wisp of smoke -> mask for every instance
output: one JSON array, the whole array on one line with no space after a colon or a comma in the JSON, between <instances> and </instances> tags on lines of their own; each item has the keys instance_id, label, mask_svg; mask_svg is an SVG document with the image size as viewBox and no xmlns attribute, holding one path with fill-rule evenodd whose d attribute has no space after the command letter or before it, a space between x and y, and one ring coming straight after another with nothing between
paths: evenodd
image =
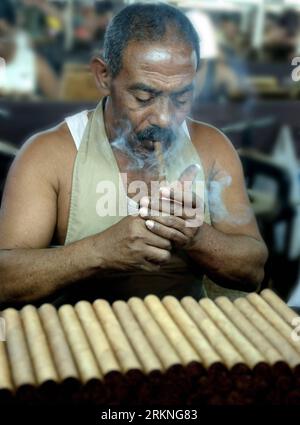
<instances>
[{"instance_id":1,"label":"wisp of smoke","mask_svg":"<svg viewBox=\"0 0 300 425\"><path fill-rule=\"evenodd\" d=\"M225 190L231 186L232 182L232 177L224 170L218 173L219 177L215 176L209 178L208 185L208 202L212 221L216 223L225 222L233 226L245 225L250 222L253 217L253 213L252 208L244 205L238 204L233 205L232 211L228 211L223 198Z\"/></svg>"},{"instance_id":2,"label":"wisp of smoke","mask_svg":"<svg viewBox=\"0 0 300 425\"><path fill-rule=\"evenodd\" d=\"M138 133L133 132L129 123L125 123L123 130L113 142L111 142L111 146L126 155L128 159L128 170L137 169L146 169L149 171L158 167L158 161L153 147L152 149L146 148L146 144L152 141L157 141L161 142L164 159L166 165L170 164L178 155L184 141L180 137L179 128L162 128L153 125Z\"/></svg>"}]
</instances>

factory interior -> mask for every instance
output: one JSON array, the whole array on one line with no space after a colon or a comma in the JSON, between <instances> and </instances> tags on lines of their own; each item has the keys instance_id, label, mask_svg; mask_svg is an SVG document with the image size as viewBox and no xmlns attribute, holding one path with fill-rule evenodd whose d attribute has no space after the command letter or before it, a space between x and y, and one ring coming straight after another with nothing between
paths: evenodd
<instances>
[{"instance_id":1,"label":"factory interior","mask_svg":"<svg viewBox=\"0 0 300 425\"><path fill-rule=\"evenodd\" d=\"M264 300L277 305L268 291L272 291L299 315L300 311L300 0L172 0L165 2L177 7L189 17L199 35L200 43L200 68L197 75L191 118L217 127L230 139L237 151L242 163L248 195L262 235L269 252L264 279L257 292L265 294ZM101 89L96 86L90 67L90 60L95 53L101 54L105 31L112 19L123 7L137 2L132 0L0 0L0 200L2 196L9 168L23 144L35 133L51 128L78 111L94 109L102 96ZM19 58L6 65L6 79L3 78L5 65L1 60L6 47L5 40L7 28L13 28ZM205 377L220 393L199 396L216 404L224 402L226 389L222 392L224 370L218 369L216 373ZM80 317L90 317L89 306L82 304L72 310L66 305L60 316L62 323L76 313ZM172 386L179 389L181 385L177 369L169 374L166 394ZM284 389L268 398L261 388L262 404L282 400ZM113 397L120 397L118 376L107 384L116 389ZM180 306L167 299L165 306L172 315ZM299 404L299 364L297 371L298 387L289 393ZM26 327L35 313L29 309L22 317ZM159 305L149 298L147 306L159 315ZM245 400L240 401L236 389L229 404L245 404ZM95 391L98 395L101 391L94 382L88 390L88 397ZM54 313L49 306L40 311L41 318ZM18 317L7 311L7 320L17 324ZM140 312L144 307L132 301L132 311ZM99 301L98 319L107 307ZM232 382L246 376L243 371L235 374ZM132 375L133 385L142 385L140 378ZM123 311L121 305L114 310L120 319ZM282 315L291 318L290 313L282 307ZM141 394L132 390L131 400ZM90 325L83 320L81 326L86 329ZM152 385L152 396L159 386ZM24 392L20 397L26 399L29 393ZM299 344L292 346L299 354ZM226 310L226 302L218 305ZM185 309L193 308L186 301ZM162 329L168 324L162 320ZM174 402L167 397L166 404ZM279 370L282 377L287 372ZM156 348L156 341L149 338ZM50 395L56 391L50 388ZM46 362L48 353L44 352ZM241 300L241 312L244 307ZM143 401L147 400L148 392Z\"/></svg>"}]
</instances>

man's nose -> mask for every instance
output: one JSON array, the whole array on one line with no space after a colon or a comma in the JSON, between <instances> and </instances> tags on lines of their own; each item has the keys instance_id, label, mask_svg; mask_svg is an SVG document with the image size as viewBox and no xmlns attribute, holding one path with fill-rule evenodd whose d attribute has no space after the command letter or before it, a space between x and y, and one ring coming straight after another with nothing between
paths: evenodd
<instances>
[{"instance_id":1,"label":"man's nose","mask_svg":"<svg viewBox=\"0 0 300 425\"><path fill-rule=\"evenodd\" d=\"M155 125L162 128L169 128L174 120L174 113L171 101L166 97L161 97L154 107L151 118L151 125Z\"/></svg>"}]
</instances>

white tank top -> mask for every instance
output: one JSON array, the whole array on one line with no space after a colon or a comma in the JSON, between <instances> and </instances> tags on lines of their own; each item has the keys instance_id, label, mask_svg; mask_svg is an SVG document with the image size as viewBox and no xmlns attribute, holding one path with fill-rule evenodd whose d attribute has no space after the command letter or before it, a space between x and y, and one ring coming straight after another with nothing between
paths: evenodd
<instances>
[{"instance_id":1,"label":"white tank top","mask_svg":"<svg viewBox=\"0 0 300 425\"><path fill-rule=\"evenodd\" d=\"M84 110L74 115L64 118L67 124L70 132L72 136L77 149L78 150L80 146L86 126L88 123L88 111ZM131 199L132 198L127 197L127 206L129 215L133 215L138 213L138 203ZM185 120L182 125L184 130L186 134L190 137L186 122Z\"/></svg>"}]
</instances>

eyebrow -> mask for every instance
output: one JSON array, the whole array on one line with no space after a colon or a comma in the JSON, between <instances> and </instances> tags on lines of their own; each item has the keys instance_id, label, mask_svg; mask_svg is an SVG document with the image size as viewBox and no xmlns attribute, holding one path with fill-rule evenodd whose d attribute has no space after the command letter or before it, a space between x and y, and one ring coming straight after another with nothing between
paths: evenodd
<instances>
[{"instance_id":1,"label":"eyebrow","mask_svg":"<svg viewBox=\"0 0 300 425\"><path fill-rule=\"evenodd\" d=\"M136 83L129 87L130 92L131 91L134 91L139 90L144 91L151 94L158 95L162 93L163 92L156 89L143 83Z\"/></svg>"},{"instance_id":2,"label":"eyebrow","mask_svg":"<svg viewBox=\"0 0 300 425\"><path fill-rule=\"evenodd\" d=\"M134 91L139 90L144 91L153 95L158 95L162 94L162 91L156 89L143 83L136 83L129 87L130 92L131 91ZM179 90L171 94L177 96L193 90L194 86L194 84L192 83L188 85Z\"/></svg>"},{"instance_id":3,"label":"eyebrow","mask_svg":"<svg viewBox=\"0 0 300 425\"><path fill-rule=\"evenodd\" d=\"M177 96L193 90L194 88L194 84L192 83L188 85L178 91L174 92L174 95Z\"/></svg>"}]
</instances>

